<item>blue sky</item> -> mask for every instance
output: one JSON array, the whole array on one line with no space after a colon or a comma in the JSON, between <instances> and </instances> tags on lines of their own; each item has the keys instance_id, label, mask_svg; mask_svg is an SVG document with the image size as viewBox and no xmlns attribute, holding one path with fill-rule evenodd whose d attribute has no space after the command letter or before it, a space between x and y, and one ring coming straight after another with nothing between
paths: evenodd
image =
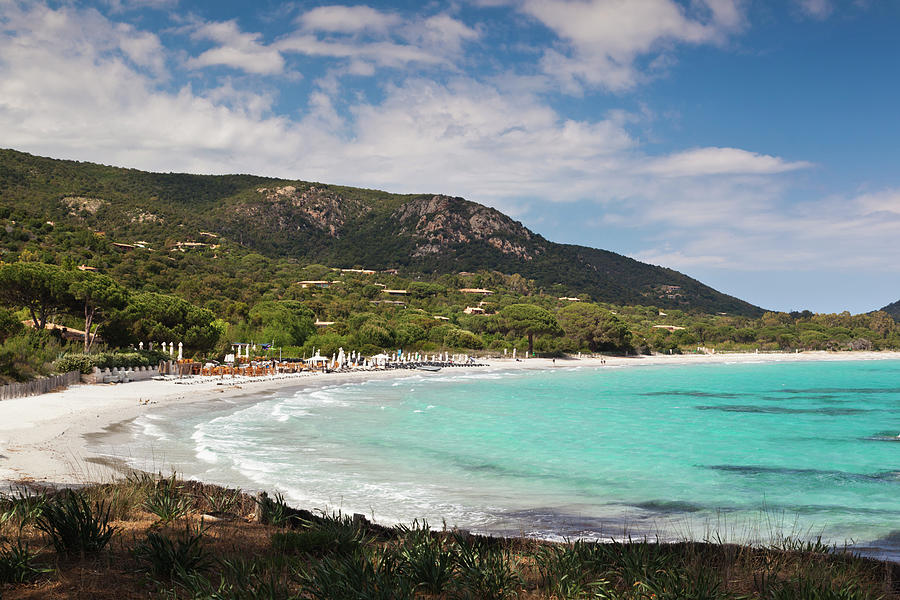
<instances>
[{"instance_id":1,"label":"blue sky","mask_svg":"<svg viewBox=\"0 0 900 600\"><path fill-rule=\"evenodd\" d=\"M900 299L900 113L900 2L840 0L477 0L363 3L157 0L0 0L0 145L38 154L153 170L206 173L243 172L407 192L431 192L462 196L501 209L551 240L603 248L682 271L724 291L770 309L864 312Z\"/></svg>"}]
</instances>

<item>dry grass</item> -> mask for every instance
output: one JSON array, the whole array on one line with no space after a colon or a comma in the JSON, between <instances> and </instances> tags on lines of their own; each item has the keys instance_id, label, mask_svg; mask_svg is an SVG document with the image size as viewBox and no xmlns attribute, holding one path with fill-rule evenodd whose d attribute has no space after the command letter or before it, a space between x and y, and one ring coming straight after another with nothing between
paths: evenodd
<instances>
[{"instance_id":1,"label":"dry grass","mask_svg":"<svg viewBox=\"0 0 900 600\"><path fill-rule=\"evenodd\" d=\"M781 548L699 543L661 544L639 542L602 544L555 544L523 539L494 539L423 528L384 528L361 521L293 510L282 527L255 522L256 501L244 493L234 502L219 499L236 491L194 482L177 482L177 493L190 500L190 514L167 523L145 509L146 499L167 482L162 478L138 475L117 483L90 486L81 491L89 502L110 505L111 524L118 530L104 550L82 555L57 554L46 534L37 528L29 510L11 511L18 500L0 501L0 537L0 548L20 541L36 553L33 564L51 570L26 583L0 583L2 599L51 599L210 598L278 598L521 598L525 599L606 598L625 600L702 598L721 599L839 598L900 600L900 565L869 560L816 545L785 544ZM154 575L147 560L134 551L153 538L173 553L200 559L196 570L162 576ZM229 512L208 518L215 507L230 506Z\"/></svg>"}]
</instances>

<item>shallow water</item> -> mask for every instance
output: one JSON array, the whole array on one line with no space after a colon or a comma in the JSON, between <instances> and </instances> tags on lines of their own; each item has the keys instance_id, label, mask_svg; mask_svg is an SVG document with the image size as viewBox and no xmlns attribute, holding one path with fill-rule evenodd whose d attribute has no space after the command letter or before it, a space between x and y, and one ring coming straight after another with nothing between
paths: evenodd
<instances>
[{"instance_id":1,"label":"shallow water","mask_svg":"<svg viewBox=\"0 0 900 600\"><path fill-rule=\"evenodd\" d=\"M290 501L307 506L364 513L381 522L410 521L415 517L484 532L562 537L659 536L670 540L688 537L766 543L787 535L860 545L893 553L900 547L900 366L897 360L629 367L567 368L527 372L461 373L457 370L320 389L283 392L259 401L218 402L213 408L157 411L134 422L140 437L126 452L138 466L157 470L171 464L187 476L251 488L279 489Z\"/></svg>"}]
</instances>

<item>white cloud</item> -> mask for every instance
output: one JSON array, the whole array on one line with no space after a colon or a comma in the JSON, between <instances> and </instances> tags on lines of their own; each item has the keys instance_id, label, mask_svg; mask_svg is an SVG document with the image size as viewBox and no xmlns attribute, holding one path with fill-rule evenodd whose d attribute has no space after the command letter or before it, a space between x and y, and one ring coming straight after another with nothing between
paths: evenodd
<instances>
[{"instance_id":1,"label":"white cloud","mask_svg":"<svg viewBox=\"0 0 900 600\"><path fill-rule=\"evenodd\" d=\"M115 13L120 13L129 10L144 8L151 8L161 10L175 8L178 4L178 0L103 0L109 6L111 11Z\"/></svg>"},{"instance_id":2,"label":"white cloud","mask_svg":"<svg viewBox=\"0 0 900 600\"><path fill-rule=\"evenodd\" d=\"M417 17L406 19L394 14L384 13L366 6L327 6L314 9L297 18L302 30L286 36L272 46L283 52L352 60L350 67L336 72L360 74L373 71L361 63L390 68L402 68L411 64L452 66L451 58L459 54L464 43L479 38L479 33L462 22L444 13L422 18ZM323 32L329 34L354 34L322 36Z\"/></svg>"},{"instance_id":3,"label":"white cloud","mask_svg":"<svg viewBox=\"0 0 900 600\"><path fill-rule=\"evenodd\" d=\"M575 90L580 84L603 87L613 90L623 90L635 85L642 77L634 63L638 57L663 50L667 44L678 43L698 44L705 43L721 43L727 34L741 26L743 20L737 0L709 0L692 3L703 8L692 15L680 4L672 0L519 0L513 5L550 29L565 43L565 47L547 49L542 62L544 71L556 77Z\"/></svg>"},{"instance_id":4,"label":"white cloud","mask_svg":"<svg viewBox=\"0 0 900 600\"><path fill-rule=\"evenodd\" d=\"M619 163L618 153L633 148L635 144L618 117L596 122L581 122L561 119L558 114L532 97L507 97L494 88L465 79L457 79L446 87L422 79L389 89L385 102L377 105L363 104L354 108L356 138L347 150L354 165L367 165L366 175L379 185L399 187L404 191L433 190L437 182L449 193L464 195L476 200L494 202L515 196L571 197L580 194L590 172Z\"/></svg>"},{"instance_id":5,"label":"white cloud","mask_svg":"<svg viewBox=\"0 0 900 600\"><path fill-rule=\"evenodd\" d=\"M389 67L402 67L410 63L436 64L445 63L446 59L414 46L384 41L367 43L352 41L325 41L311 35L295 34L281 40L273 44L273 48L286 53L296 53L314 56L368 60L380 66Z\"/></svg>"},{"instance_id":6,"label":"white cloud","mask_svg":"<svg viewBox=\"0 0 900 600\"><path fill-rule=\"evenodd\" d=\"M640 214L630 213L632 225L638 227L665 227L665 241L636 253L638 259L688 270L700 267L713 267L737 271L813 271L817 269L853 272L899 272L898 254L888 241L900 237L900 189L852 197L834 197L791 205L784 203L784 190L776 186L757 188L733 181L719 183L701 178L671 191L668 197L655 196Z\"/></svg>"},{"instance_id":7,"label":"white cloud","mask_svg":"<svg viewBox=\"0 0 900 600\"><path fill-rule=\"evenodd\" d=\"M214 105L226 107L239 114L246 115L255 120L261 120L270 113L275 102L275 97L272 92L260 91L252 91L236 87L230 78L225 78L220 85L202 93L202 97Z\"/></svg>"},{"instance_id":8,"label":"white cloud","mask_svg":"<svg viewBox=\"0 0 900 600\"><path fill-rule=\"evenodd\" d=\"M411 27L412 40L424 47L441 48L450 53L456 53L461 50L463 43L473 41L480 37L480 33L462 22L446 14L438 14L427 18Z\"/></svg>"},{"instance_id":9,"label":"white cloud","mask_svg":"<svg viewBox=\"0 0 900 600\"><path fill-rule=\"evenodd\" d=\"M894 189L888 189L860 195L855 200L862 210L862 213L867 216L880 213L889 213L891 216L896 215L900 215L900 190Z\"/></svg>"},{"instance_id":10,"label":"white cloud","mask_svg":"<svg viewBox=\"0 0 900 600\"><path fill-rule=\"evenodd\" d=\"M259 41L261 37L258 33L242 33L235 20L223 22L212 22L199 24L192 33L192 38L212 41L220 45L203 52L198 56L189 59L185 65L189 68L199 68L211 66L226 66L256 74L269 75L283 72L285 64L283 58L278 50L263 44Z\"/></svg>"},{"instance_id":11,"label":"white cloud","mask_svg":"<svg viewBox=\"0 0 900 600\"><path fill-rule=\"evenodd\" d=\"M173 94L159 91L160 79L131 65L118 40L123 27L92 11L52 10L40 5L30 5L27 9L6 11L0 42L5 51L0 56L0 131L4 132L4 145L51 156L60 156L165 170L220 170L223 158L238 152L252 153L252 147L283 136L288 124L282 119L259 119L246 104L229 108L217 103L221 98L199 96L186 87Z\"/></svg>"},{"instance_id":12,"label":"white cloud","mask_svg":"<svg viewBox=\"0 0 900 600\"><path fill-rule=\"evenodd\" d=\"M833 7L830 0L797 0L800 10L807 16L817 19L825 19L832 13Z\"/></svg>"},{"instance_id":13,"label":"white cloud","mask_svg":"<svg viewBox=\"0 0 900 600\"><path fill-rule=\"evenodd\" d=\"M332 5L318 7L304 13L298 18L298 22L306 31L321 31L333 33L353 33L365 31L369 31L385 33L393 27L401 23L402 19L396 15L382 12L367 6L353 6Z\"/></svg>"},{"instance_id":14,"label":"white cloud","mask_svg":"<svg viewBox=\"0 0 900 600\"><path fill-rule=\"evenodd\" d=\"M788 162L778 157L760 154L736 148L727 148L709 147L689 150L663 157L650 160L642 171L666 177L692 177L708 175L741 175L769 175L811 167L812 164L804 161Z\"/></svg>"},{"instance_id":15,"label":"white cloud","mask_svg":"<svg viewBox=\"0 0 900 600\"><path fill-rule=\"evenodd\" d=\"M97 10L89 9L77 13L77 19L73 18L76 13L64 7L58 10L52 10L41 4L25 4L17 2L6 2L0 15L7 31L30 30L27 39L12 36L0 56L12 60L36 46L41 46L49 53L60 55L71 53L102 53L114 60L128 62L137 67L151 71L155 76L165 76L165 51L159 39L155 34L135 29L132 25L124 23L110 24Z\"/></svg>"}]
</instances>

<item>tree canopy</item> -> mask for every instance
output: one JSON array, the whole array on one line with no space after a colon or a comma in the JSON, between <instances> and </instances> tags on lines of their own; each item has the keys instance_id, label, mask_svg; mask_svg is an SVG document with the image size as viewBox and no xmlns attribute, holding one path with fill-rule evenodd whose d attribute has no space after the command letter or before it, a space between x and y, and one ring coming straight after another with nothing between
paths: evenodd
<instances>
[{"instance_id":1,"label":"tree canopy","mask_svg":"<svg viewBox=\"0 0 900 600\"><path fill-rule=\"evenodd\" d=\"M141 341L148 342L182 342L189 351L204 352L211 350L215 346L223 332L216 322L216 317L210 310L198 307L176 296L148 292L132 296L124 310L118 314L117 319L120 331L125 330L129 343L136 344Z\"/></svg>"},{"instance_id":2,"label":"tree canopy","mask_svg":"<svg viewBox=\"0 0 900 600\"><path fill-rule=\"evenodd\" d=\"M0 301L8 305L27 309L36 329L44 329L50 318L70 307L74 300L69 290L74 274L55 265L32 262L17 262L0 265Z\"/></svg>"},{"instance_id":3,"label":"tree canopy","mask_svg":"<svg viewBox=\"0 0 900 600\"><path fill-rule=\"evenodd\" d=\"M624 352L630 350L632 346L632 337L627 325L610 312L593 303L585 303L579 302L564 307L558 311L557 316L560 325L566 335L574 340L582 347L586 347L592 352L606 351L613 352Z\"/></svg>"},{"instance_id":4,"label":"tree canopy","mask_svg":"<svg viewBox=\"0 0 900 600\"><path fill-rule=\"evenodd\" d=\"M100 326L100 321L110 315L112 311L123 308L127 302L128 294L126 289L121 286L113 279L105 275L88 272L80 272L72 276L72 281L68 290L74 300L83 310L85 323L84 352L89 353L93 344Z\"/></svg>"},{"instance_id":5,"label":"tree canopy","mask_svg":"<svg viewBox=\"0 0 900 600\"><path fill-rule=\"evenodd\" d=\"M522 335L526 335L528 339L528 352L532 355L534 347L534 336L539 334L559 332L560 328L556 318L547 309L531 304L512 304L501 309L497 316L497 321L501 330L512 332Z\"/></svg>"},{"instance_id":6,"label":"tree canopy","mask_svg":"<svg viewBox=\"0 0 900 600\"><path fill-rule=\"evenodd\" d=\"M266 301L258 303L252 307L248 314L251 324L262 328L261 337L263 342L271 342L278 346L302 346L308 337L315 332L315 316L313 312L298 301L284 300L282 301Z\"/></svg>"}]
</instances>

